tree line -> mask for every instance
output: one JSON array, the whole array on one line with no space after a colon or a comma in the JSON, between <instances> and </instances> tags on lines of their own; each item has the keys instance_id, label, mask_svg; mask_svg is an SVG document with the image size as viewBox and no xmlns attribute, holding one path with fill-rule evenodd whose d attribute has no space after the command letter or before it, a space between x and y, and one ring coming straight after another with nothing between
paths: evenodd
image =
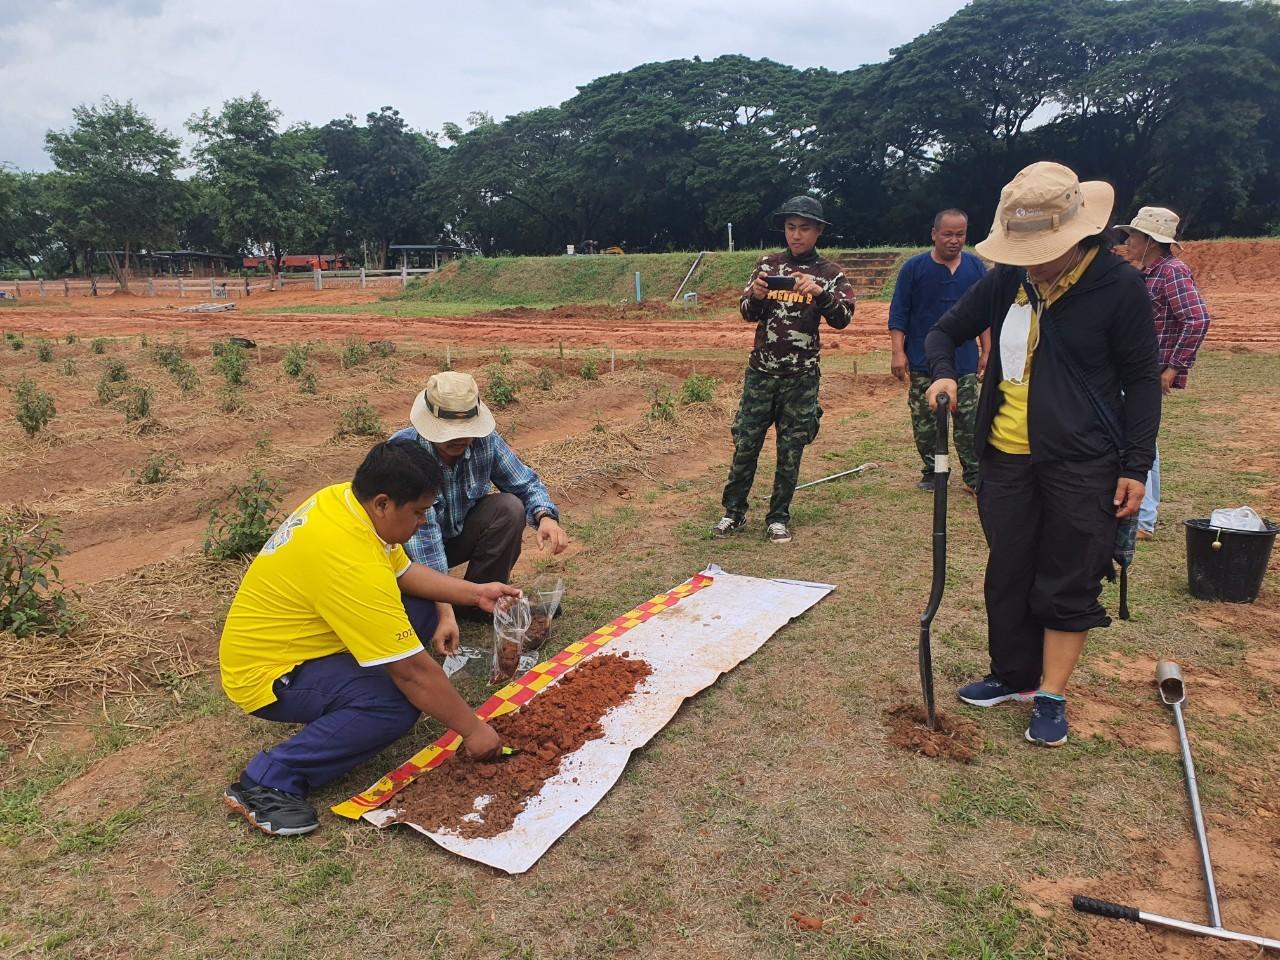
<instances>
[{"instance_id":1,"label":"tree line","mask_svg":"<svg viewBox=\"0 0 1280 960\"><path fill-rule=\"evenodd\" d=\"M786 197L809 192L825 200L838 242L849 245L921 243L934 210L955 205L968 211L979 232L990 222L1001 185L1033 159L1054 159L1116 186L1118 215L1150 202L1182 213L1188 236L1280 234L1280 7L1262 0L978 0L877 63L846 71L798 68L737 55L651 63L594 80L566 102L497 120L478 112L437 132L415 131L393 107L324 124L282 127L280 112L257 92L189 118L192 153L132 103L107 99L75 108L71 125L45 137L54 170L39 174L0 168L0 260L33 276L83 272L95 261L123 278L132 253L177 248L275 256L290 252L338 252L380 268L392 243L456 243L488 253L549 254L588 240L643 251L724 247L728 222L740 247L775 244L768 215Z\"/></svg>"}]
</instances>

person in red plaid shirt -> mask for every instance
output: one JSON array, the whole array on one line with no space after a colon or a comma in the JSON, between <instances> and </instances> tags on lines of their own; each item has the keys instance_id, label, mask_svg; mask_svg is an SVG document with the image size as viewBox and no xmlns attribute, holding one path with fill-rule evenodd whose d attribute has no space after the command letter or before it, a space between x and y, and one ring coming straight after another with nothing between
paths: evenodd
<instances>
[{"instance_id":1,"label":"person in red plaid shirt","mask_svg":"<svg viewBox=\"0 0 1280 960\"><path fill-rule=\"evenodd\" d=\"M1150 298L1158 342L1162 389L1166 395L1172 390L1186 387L1189 372L1207 332L1210 320L1207 309L1188 266L1173 254L1174 248L1181 252L1181 245L1175 238L1180 218L1169 209L1143 206L1130 224L1116 227L1127 235L1126 254L1128 260L1143 273ZM1160 464L1158 449L1148 477L1138 521L1138 538L1146 540L1154 536L1160 493Z\"/></svg>"}]
</instances>

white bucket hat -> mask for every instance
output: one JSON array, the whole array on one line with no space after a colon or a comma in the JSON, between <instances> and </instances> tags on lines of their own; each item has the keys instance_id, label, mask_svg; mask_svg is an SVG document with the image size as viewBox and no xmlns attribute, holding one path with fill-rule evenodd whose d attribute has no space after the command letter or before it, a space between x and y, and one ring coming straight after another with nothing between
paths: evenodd
<instances>
[{"instance_id":1,"label":"white bucket hat","mask_svg":"<svg viewBox=\"0 0 1280 960\"><path fill-rule=\"evenodd\" d=\"M479 398L479 389L473 377L468 374L455 372L444 372L433 375L429 380L425 389L416 396L411 409L410 418L411 424L424 439L434 443L445 443L456 439L485 437L497 427L492 413Z\"/></svg>"},{"instance_id":2,"label":"white bucket hat","mask_svg":"<svg viewBox=\"0 0 1280 960\"><path fill-rule=\"evenodd\" d=\"M1117 225L1117 229L1131 236L1135 231L1143 234L1160 243L1181 249L1182 245L1175 238L1180 219L1177 214L1167 208L1153 207L1142 207L1129 225Z\"/></svg>"},{"instance_id":3,"label":"white bucket hat","mask_svg":"<svg viewBox=\"0 0 1280 960\"><path fill-rule=\"evenodd\" d=\"M1026 166L1002 190L996 217L988 237L975 246L979 254L994 262L1018 266L1034 266L1057 259L1086 237L1101 233L1107 226L1114 202L1114 189L1104 181L1081 181L1073 171L1060 164L1042 161Z\"/></svg>"}]
</instances>

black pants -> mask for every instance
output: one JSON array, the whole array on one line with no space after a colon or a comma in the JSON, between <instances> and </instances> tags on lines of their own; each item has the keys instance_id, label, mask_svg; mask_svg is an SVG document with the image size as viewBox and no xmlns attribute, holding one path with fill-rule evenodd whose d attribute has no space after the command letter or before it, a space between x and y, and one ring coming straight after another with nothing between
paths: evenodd
<instances>
[{"instance_id":1,"label":"black pants","mask_svg":"<svg viewBox=\"0 0 1280 960\"><path fill-rule=\"evenodd\" d=\"M1120 469L1115 455L1088 461L1058 461L1032 464L1030 456L1005 454L988 447L981 461L978 506L989 553L984 587L992 674L1017 690L1035 689L1041 681L1044 629L1074 632L1110 625L1110 619L1098 600L1112 554L1117 524L1113 500Z\"/></svg>"},{"instance_id":2,"label":"black pants","mask_svg":"<svg viewBox=\"0 0 1280 960\"><path fill-rule=\"evenodd\" d=\"M444 541L448 565L453 567L467 560L468 564L464 579L475 583L506 582L521 552L523 534L526 524L526 511L521 499L509 493L494 493L480 499L466 516L459 536Z\"/></svg>"}]
</instances>

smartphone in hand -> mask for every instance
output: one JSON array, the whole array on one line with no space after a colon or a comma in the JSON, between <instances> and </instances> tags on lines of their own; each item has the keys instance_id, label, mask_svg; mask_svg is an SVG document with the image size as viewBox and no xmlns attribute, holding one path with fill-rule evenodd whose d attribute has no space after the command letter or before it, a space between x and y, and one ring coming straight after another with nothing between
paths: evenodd
<instances>
[{"instance_id":1,"label":"smartphone in hand","mask_svg":"<svg viewBox=\"0 0 1280 960\"><path fill-rule=\"evenodd\" d=\"M790 290L795 288L795 277L788 275L768 275L764 278L766 283L767 288L771 290Z\"/></svg>"}]
</instances>

